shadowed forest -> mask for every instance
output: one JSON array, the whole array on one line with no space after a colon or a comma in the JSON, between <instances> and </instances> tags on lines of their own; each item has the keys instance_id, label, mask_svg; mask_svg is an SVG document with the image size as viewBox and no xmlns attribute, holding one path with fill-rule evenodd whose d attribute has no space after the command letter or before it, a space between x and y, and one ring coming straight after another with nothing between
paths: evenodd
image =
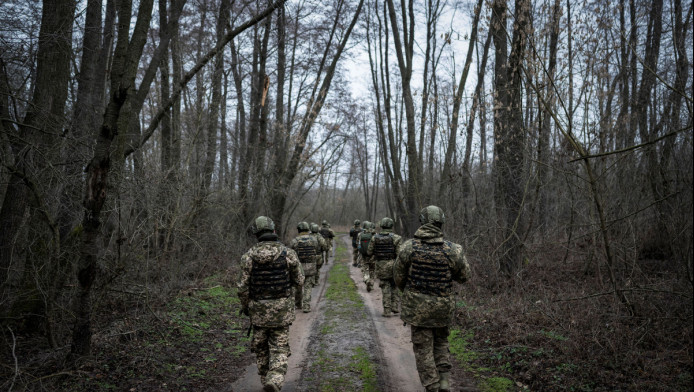
<instances>
[{"instance_id":1,"label":"shadowed forest","mask_svg":"<svg viewBox=\"0 0 694 392\"><path fill-rule=\"evenodd\" d=\"M691 0L326 0L2 0L0 10L0 390L227 390L253 360L236 293L240 257L255 241L247 229L257 215L272 217L282 242L290 242L300 221L329 222L339 236L347 233L355 220L378 222L386 215L395 221L395 232L410 239L419 225L418 214L425 205L438 205L446 213L445 238L463 245L473 277L459 289L451 345L456 377L482 391L691 391L693 384L693 225L693 13ZM302 378L303 390L350 390L315 386ZM350 281L347 270L338 270L341 281Z\"/></svg>"}]
</instances>

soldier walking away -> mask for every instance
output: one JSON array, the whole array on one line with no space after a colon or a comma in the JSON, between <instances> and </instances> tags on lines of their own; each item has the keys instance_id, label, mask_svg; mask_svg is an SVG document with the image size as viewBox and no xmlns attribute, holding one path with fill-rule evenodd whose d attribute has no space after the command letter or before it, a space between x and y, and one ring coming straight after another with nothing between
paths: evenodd
<instances>
[{"instance_id":1,"label":"soldier walking away","mask_svg":"<svg viewBox=\"0 0 694 392\"><path fill-rule=\"evenodd\" d=\"M269 217L259 216L251 225L250 229L259 241L241 257L242 274L238 286L238 294L244 314L249 316L253 333L251 344L251 350L256 356L258 370L265 392L280 391L286 374L290 352L289 341L289 327L295 319L294 303L291 297L292 286L301 288L304 282L304 275L297 254L278 241L273 221Z\"/></svg>"},{"instance_id":2,"label":"soldier walking away","mask_svg":"<svg viewBox=\"0 0 694 392\"><path fill-rule=\"evenodd\" d=\"M375 277L375 263L374 258L368 255L368 249L369 243L375 232L375 224L369 221L366 221L362 224L363 230L358 236L358 247L360 255L360 261L364 282L368 293L373 289L373 280Z\"/></svg>"},{"instance_id":3,"label":"soldier walking away","mask_svg":"<svg viewBox=\"0 0 694 392\"><path fill-rule=\"evenodd\" d=\"M398 288L403 289L401 319L411 326L412 343L417 367L422 385L429 391L450 391L449 375L451 367L448 342L449 328L455 305L452 281L464 282L470 277L470 269L460 245L444 240L442 229L445 219L443 211L437 206L428 206L420 211L419 218L421 225L415 233L414 239L406 241L400 248L393 270L394 280Z\"/></svg>"},{"instance_id":4,"label":"soldier walking away","mask_svg":"<svg viewBox=\"0 0 694 392\"><path fill-rule=\"evenodd\" d=\"M362 230L360 226L361 221L357 219L354 222L354 227L350 229L350 233L349 234L352 240L352 245L353 267L356 267L358 264L358 241L357 236Z\"/></svg>"},{"instance_id":5,"label":"soldier walking away","mask_svg":"<svg viewBox=\"0 0 694 392\"><path fill-rule=\"evenodd\" d=\"M301 293L297 290L295 294L295 302L299 303L304 313L310 312L311 292L315 282L314 277L317 273L316 261L320 251L320 246L318 240L310 234L310 225L306 222L300 222L297 226L298 232L298 236L293 239L290 244L290 248L294 250L297 254L305 276L305 281Z\"/></svg>"},{"instance_id":6,"label":"soldier walking away","mask_svg":"<svg viewBox=\"0 0 694 392\"><path fill-rule=\"evenodd\" d=\"M318 241L319 245L319 249L316 257L317 271L314 277L314 286L318 286L320 274L319 272L323 265L323 253L327 251L327 244L325 240L321 234L320 236L320 230L319 226L315 223L310 223L311 235Z\"/></svg>"},{"instance_id":7,"label":"soldier walking away","mask_svg":"<svg viewBox=\"0 0 694 392\"><path fill-rule=\"evenodd\" d=\"M328 248L323 254L325 264L329 263L329 258L332 254L333 248L333 239L335 236L334 230L330 229L330 225L326 220L322 220L322 226L320 230L320 234L322 235L326 242Z\"/></svg>"},{"instance_id":8,"label":"soldier walking away","mask_svg":"<svg viewBox=\"0 0 694 392\"><path fill-rule=\"evenodd\" d=\"M374 235L369 243L367 251L367 256L372 256L375 261L375 275L379 280L379 285L382 292L383 316L388 317L395 313L399 313L400 299L399 291L396 287L393 278L393 267L399 249L402 242L402 237L392 232L394 223L391 218L385 217L379 223L381 230L379 234Z\"/></svg>"}]
</instances>

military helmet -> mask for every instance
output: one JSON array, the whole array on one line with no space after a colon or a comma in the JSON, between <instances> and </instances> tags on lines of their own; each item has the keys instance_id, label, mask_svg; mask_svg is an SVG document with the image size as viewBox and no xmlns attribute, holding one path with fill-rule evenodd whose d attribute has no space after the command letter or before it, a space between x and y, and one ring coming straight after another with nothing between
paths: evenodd
<instances>
[{"instance_id":1,"label":"military helmet","mask_svg":"<svg viewBox=\"0 0 694 392\"><path fill-rule=\"evenodd\" d=\"M268 217L264 216L260 216L255 219L251 225L250 229L253 234L256 235L264 231L271 231L271 232L275 230L275 226L273 221Z\"/></svg>"},{"instance_id":2,"label":"military helmet","mask_svg":"<svg viewBox=\"0 0 694 392\"><path fill-rule=\"evenodd\" d=\"M322 226L327 226L325 227L329 226L329 224L327 220L323 220L322 222Z\"/></svg>"},{"instance_id":3,"label":"military helmet","mask_svg":"<svg viewBox=\"0 0 694 392\"><path fill-rule=\"evenodd\" d=\"M311 232L316 233L318 233L320 229L318 225L316 223L312 223L311 222L310 227Z\"/></svg>"},{"instance_id":4,"label":"military helmet","mask_svg":"<svg viewBox=\"0 0 694 392\"><path fill-rule=\"evenodd\" d=\"M362 222L358 219L357 219L355 220L354 221L354 226L359 226L361 223Z\"/></svg>"},{"instance_id":5,"label":"military helmet","mask_svg":"<svg viewBox=\"0 0 694 392\"><path fill-rule=\"evenodd\" d=\"M392 229L394 225L394 221L390 218L389 217L385 217L379 222L379 226L383 229Z\"/></svg>"},{"instance_id":6,"label":"military helmet","mask_svg":"<svg viewBox=\"0 0 694 392\"><path fill-rule=\"evenodd\" d=\"M368 229L370 226L370 222L366 220L362 222L362 229Z\"/></svg>"},{"instance_id":7,"label":"military helmet","mask_svg":"<svg viewBox=\"0 0 694 392\"><path fill-rule=\"evenodd\" d=\"M368 222L369 224L368 228L370 229L374 229L376 228L376 224L373 222L368 221L370 222Z\"/></svg>"},{"instance_id":8,"label":"military helmet","mask_svg":"<svg viewBox=\"0 0 694 392\"><path fill-rule=\"evenodd\" d=\"M309 231L310 229L310 227L308 223L304 221L298 223L297 228L299 232Z\"/></svg>"},{"instance_id":9,"label":"military helmet","mask_svg":"<svg viewBox=\"0 0 694 392\"><path fill-rule=\"evenodd\" d=\"M442 209L433 205L431 205L424 208L420 211L419 219L421 224L433 223L441 225L441 224L445 223L445 217L444 213Z\"/></svg>"}]
</instances>

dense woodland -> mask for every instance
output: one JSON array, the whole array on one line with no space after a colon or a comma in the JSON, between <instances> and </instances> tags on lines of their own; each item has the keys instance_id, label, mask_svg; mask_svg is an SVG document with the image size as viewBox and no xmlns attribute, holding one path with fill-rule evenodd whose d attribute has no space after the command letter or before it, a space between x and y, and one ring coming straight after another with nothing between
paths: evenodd
<instances>
[{"instance_id":1,"label":"dense woodland","mask_svg":"<svg viewBox=\"0 0 694 392\"><path fill-rule=\"evenodd\" d=\"M475 275L466 296L538 299L538 290L553 300L553 316L563 319L580 307L584 323L600 320L592 340L616 358L633 352L677 348L692 386L693 183L692 94L693 55L692 2L687 0L562 1L558 0L277 0L4 0L0 5L0 313L4 389L22 373L17 337L35 337L24 341L67 359L66 365L93 354L93 333L129 311L147 311L196 281L233 267L251 242L246 227L257 214L272 217L282 238L291 240L297 221L328 221L339 230L346 231L354 219L394 218L397 232L410 238L418 225L418 210L432 203L446 211L445 235L465 247Z\"/></svg>"}]
</instances>

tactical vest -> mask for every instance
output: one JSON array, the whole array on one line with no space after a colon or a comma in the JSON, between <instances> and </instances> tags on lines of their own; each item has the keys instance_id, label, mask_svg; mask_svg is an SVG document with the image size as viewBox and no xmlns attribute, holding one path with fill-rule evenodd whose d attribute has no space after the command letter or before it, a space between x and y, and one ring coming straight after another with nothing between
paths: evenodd
<instances>
[{"instance_id":1,"label":"tactical vest","mask_svg":"<svg viewBox=\"0 0 694 392\"><path fill-rule=\"evenodd\" d=\"M388 234L379 234L373 237L374 247L373 252L376 260L392 260L396 258L396 252L395 248L394 239L392 235Z\"/></svg>"},{"instance_id":2,"label":"tactical vest","mask_svg":"<svg viewBox=\"0 0 694 392\"><path fill-rule=\"evenodd\" d=\"M364 256L367 256L367 252L369 243L373 235L372 233L366 231L362 231L361 233L361 237L360 241L359 248L360 253Z\"/></svg>"},{"instance_id":3,"label":"tactical vest","mask_svg":"<svg viewBox=\"0 0 694 392\"><path fill-rule=\"evenodd\" d=\"M329 229L324 227L325 228L321 228L320 233L323 237L324 238L329 239L333 237Z\"/></svg>"},{"instance_id":4,"label":"tactical vest","mask_svg":"<svg viewBox=\"0 0 694 392\"><path fill-rule=\"evenodd\" d=\"M250 279L250 288L249 295L252 300L265 300L285 298L290 296L291 292L291 285L290 281L289 270L286 259L287 250L283 249L279 257L269 263L262 264L253 260Z\"/></svg>"},{"instance_id":5,"label":"tactical vest","mask_svg":"<svg viewBox=\"0 0 694 392\"><path fill-rule=\"evenodd\" d=\"M421 242L420 240L413 239L413 251L410 258L411 265L407 281L407 286L410 290L424 294L441 297L445 297L450 296L452 289L452 275L449 264L449 257L444 248L444 244L439 243L433 244Z\"/></svg>"},{"instance_id":6,"label":"tactical vest","mask_svg":"<svg viewBox=\"0 0 694 392\"><path fill-rule=\"evenodd\" d=\"M358 236L359 234L362 230L358 228L352 228L350 232L350 235L352 239L352 246L353 248L357 248L358 246Z\"/></svg>"},{"instance_id":7,"label":"tactical vest","mask_svg":"<svg viewBox=\"0 0 694 392\"><path fill-rule=\"evenodd\" d=\"M312 237L307 236L303 238L297 237L297 243L296 251L299 258L300 262L305 263L310 263L315 261L315 257L318 253L314 244L312 244Z\"/></svg>"}]
</instances>

